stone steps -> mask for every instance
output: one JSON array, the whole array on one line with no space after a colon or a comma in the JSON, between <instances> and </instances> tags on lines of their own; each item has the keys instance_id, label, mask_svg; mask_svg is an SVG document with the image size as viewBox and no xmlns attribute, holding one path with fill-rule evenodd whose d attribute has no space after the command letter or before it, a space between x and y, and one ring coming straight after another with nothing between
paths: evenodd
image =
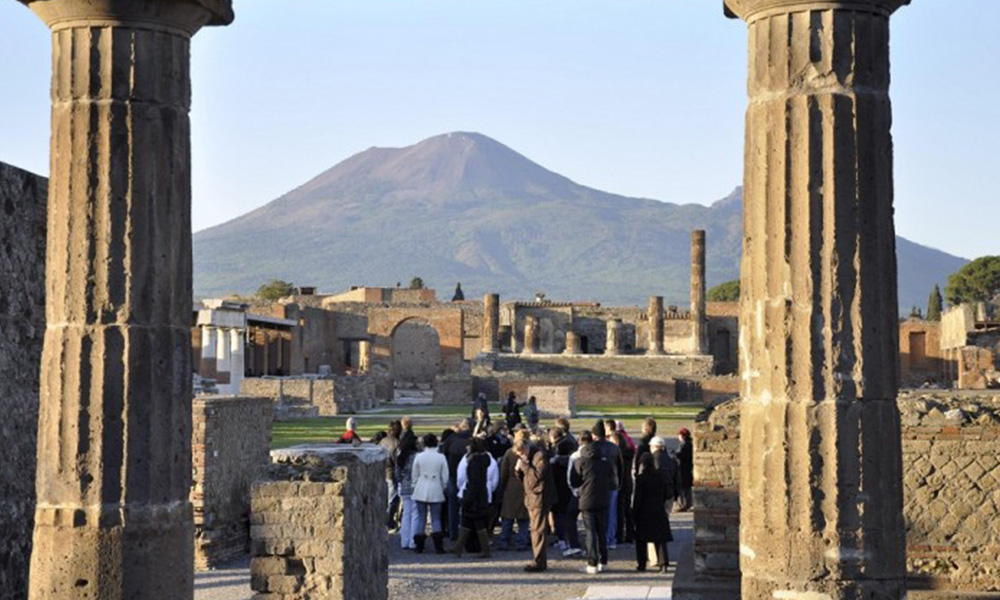
<instances>
[{"instance_id":1,"label":"stone steps","mask_svg":"<svg viewBox=\"0 0 1000 600\"><path fill-rule=\"evenodd\" d=\"M668 586L659 586L655 587L643 586L599 585L591 585L587 590L583 598L576 600L672 600L672 588Z\"/></svg>"}]
</instances>

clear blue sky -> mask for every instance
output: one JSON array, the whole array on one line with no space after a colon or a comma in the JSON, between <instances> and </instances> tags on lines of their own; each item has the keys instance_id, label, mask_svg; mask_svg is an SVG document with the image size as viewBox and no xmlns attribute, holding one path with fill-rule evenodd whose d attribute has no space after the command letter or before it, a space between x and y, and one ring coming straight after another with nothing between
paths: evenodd
<instances>
[{"instance_id":1,"label":"clear blue sky","mask_svg":"<svg viewBox=\"0 0 1000 600\"><path fill-rule=\"evenodd\" d=\"M586 185L613 192L681 203L711 203L741 182L746 62L746 25L722 17L721 0L311 0L307 1L237 0L234 26L200 32L194 43L194 227L200 229L234 217L271 200L345 158L370 146L403 146L449 130L477 131L495 138L545 166ZM897 231L908 238L966 257L1000 253L997 231L1000 143L999 0L917 0L894 16L892 39ZM43 25L15 1L0 0L0 160L41 173L47 173L49 38Z\"/></svg>"}]
</instances>

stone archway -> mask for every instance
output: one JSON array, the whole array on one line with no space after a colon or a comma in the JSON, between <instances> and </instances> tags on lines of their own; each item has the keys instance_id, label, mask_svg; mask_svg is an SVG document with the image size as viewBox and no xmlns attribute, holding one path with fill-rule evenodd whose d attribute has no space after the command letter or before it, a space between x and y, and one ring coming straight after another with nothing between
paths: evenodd
<instances>
[{"instance_id":1,"label":"stone archway","mask_svg":"<svg viewBox=\"0 0 1000 600\"><path fill-rule=\"evenodd\" d=\"M430 322L419 318L412 318L401 321L391 333L391 369L395 387L401 389L431 389L436 376L441 372L441 347L439 332Z\"/></svg>"}]
</instances>

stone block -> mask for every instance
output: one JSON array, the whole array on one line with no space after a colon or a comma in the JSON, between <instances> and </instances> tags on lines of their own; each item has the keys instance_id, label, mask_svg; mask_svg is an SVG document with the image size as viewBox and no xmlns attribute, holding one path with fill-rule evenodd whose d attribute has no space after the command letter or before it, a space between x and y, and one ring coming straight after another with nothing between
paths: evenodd
<instances>
[{"instance_id":1,"label":"stone block","mask_svg":"<svg viewBox=\"0 0 1000 600\"><path fill-rule=\"evenodd\" d=\"M565 417L572 418L576 416L576 396L574 386L529 386L526 395L535 397L540 414L544 417L551 418Z\"/></svg>"}]
</instances>

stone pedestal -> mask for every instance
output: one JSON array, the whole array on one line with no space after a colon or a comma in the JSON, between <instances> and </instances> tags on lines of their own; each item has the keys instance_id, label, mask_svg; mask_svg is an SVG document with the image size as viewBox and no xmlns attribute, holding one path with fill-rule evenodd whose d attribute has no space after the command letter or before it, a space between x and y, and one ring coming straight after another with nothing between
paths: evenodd
<instances>
[{"instance_id":1,"label":"stone pedestal","mask_svg":"<svg viewBox=\"0 0 1000 600\"><path fill-rule=\"evenodd\" d=\"M386 452L378 446L366 444L358 447L332 445L300 446L271 452L273 463L262 480L254 484L252 492L251 558L251 586L259 600L305 600L314 598L381 600L388 598L388 540L384 524L387 495L384 476Z\"/></svg>"},{"instance_id":2,"label":"stone pedestal","mask_svg":"<svg viewBox=\"0 0 1000 600\"><path fill-rule=\"evenodd\" d=\"M581 343L579 335L573 331L570 330L566 332L565 341L565 346L563 354L572 355L581 354Z\"/></svg>"},{"instance_id":3,"label":"stone pedestal","mask_svg":"<svg viewBox=\"0 0 1000 600\"><path fill-rule=\"evenodd\" d=\"M191 284L189 72L189 39L201 26L232 21L231 3L224 0L135 0L129 1L41 0L25 2L52 29L53 49L51 160L47 260L47 324L41 373L36 515L29 598L66 598L170 600L193 597L192 516L188 495L191 481Z\"/></svg>"},{"instance_id":4,"label":"stone pedestal","mask_svg":"<svg viewBox=\"0 0 1000 600\"><path fill-rule=\"evenodd\" d=\"M526 354L534 354L537 350L537 340L538 318L531 316L525 317L524 326L524 336L522 353Z\"/></svg>"},{"instance_id":5,"label":"stone pedestal","mask_svg":"<svg viewBox=\"0 0 1000 600\"><path fill-rule=\"evenodd\" d=\"M895 403L898 370L897 307L889 85L889 15L902 0L729 0L728 9L749 23L749 106L747 115L740 352L742 378L741 541L742 594L745 599L904 598L905 546L899 416Z\"/></svg>"},{"instance_id":6,"label":"stone pedestal","mask_svg":"<svg viewBox=\"0 0 1000 600\"><path fill-rule=\"evenodd\" d=\"M483 322L481 351L487 353L495 353L500 351L499 323L500 321L500 298L498 294L486 294L484 298L484 315Z\"/></svg>"},{"instance_id":7,"label":"stone pedestal","mask_svg":"<svg viewBox=\"0 0 1000 600\"><path fill-rule=\"evenodd\" d=\"M647 311L648 327L648 337L647 354L652 355L660 355L664 354L664 306L663 297L659 296L654 296L649 298L649 303Z\"/></svg>"},{"instance_id":8,"label":"stone pedestal","mask_svg":"<svg viewBox=\"0 0 1000 600\"><path fill-rule=\"evenodd\" d=\"M691 279L690 302L690 317L692 325L693 347L694 353L703 355L709 354L707 328L706 305L706 284L705 275L706 267L705 244L705 230L694 230L691 235Z\"/></svg>"},{"instance_id":9,"label":"stone pedestal","mask_svg":"<svg viewBox=\"0 0 1000 600\"><path fill-rule=\"evenodd\" d=\"M538 409L543 418L576 418L575 386L568 386L528 386L526 395L530 397L535 396Z\"/></svg>"},{"instance_id":10,"label":"stone pedestal","mask_svg":"<svg viewBox=\"0 0 1000 600\"><path fill-rule=\"evenodd\" d=\"M615 318L607 322L606 327L606 338L605 355L617 355L622 354L623 348L623 320Z\"/></svg>"}]
</instances>

